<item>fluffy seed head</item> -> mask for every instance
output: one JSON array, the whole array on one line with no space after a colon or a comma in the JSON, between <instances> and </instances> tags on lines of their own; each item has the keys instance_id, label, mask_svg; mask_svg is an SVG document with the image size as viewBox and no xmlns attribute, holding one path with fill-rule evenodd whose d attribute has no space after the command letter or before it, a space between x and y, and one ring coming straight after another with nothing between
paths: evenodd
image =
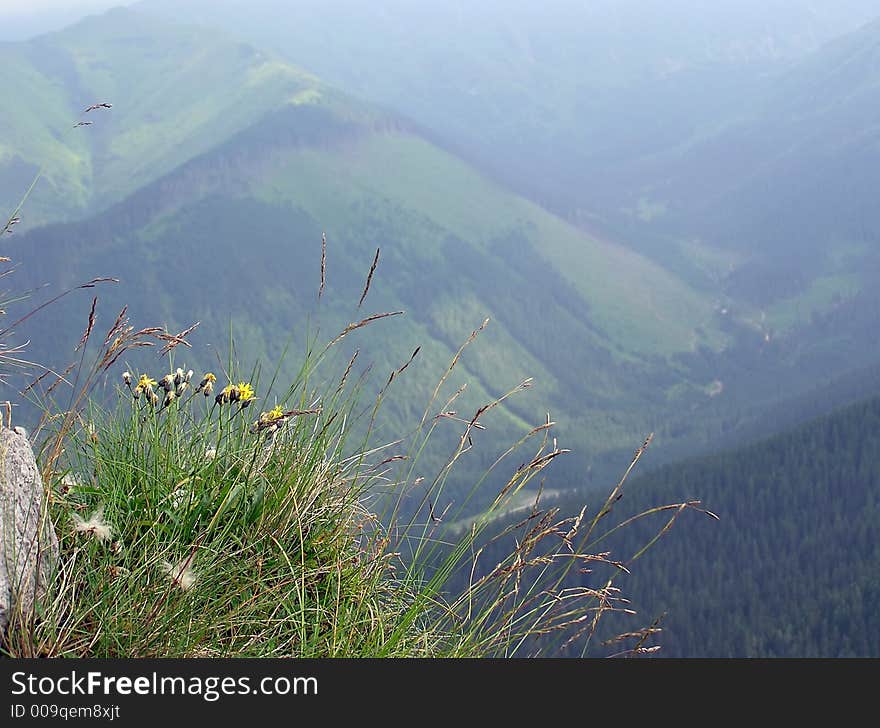
<instances>
[{"instance_id":1,"label":"fluffy seed head","mask_svg":"<svg viewBox=\"0 0 880 728\"><path fill-rule=\"evenodd\" d=\"M192 557L186 557L179 562L172 564L167 561L163 561L160 567L176 587L184 591L189 590L194 584L196 580L196 575L191 566Z\"/></svg>"},{"instance_id":2,"label":"fluffy seed head","mask_svg":"<svg viewBox=\"0 0 880 728\"><path fill-rule=\"evenodd\" d=\"M113 530L111 525L104 520L103 515L104 508L101 505L87 520L75 513L71 514L75 532L89 535L102 542L111 539Z\"/></svg>"}]
</instances>

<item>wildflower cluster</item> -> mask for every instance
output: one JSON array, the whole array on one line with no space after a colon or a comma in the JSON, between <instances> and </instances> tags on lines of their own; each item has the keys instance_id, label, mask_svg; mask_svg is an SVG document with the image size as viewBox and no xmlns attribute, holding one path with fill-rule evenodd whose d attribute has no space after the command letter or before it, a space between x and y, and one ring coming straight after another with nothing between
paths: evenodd
<instances>
[{"instance_id":1,"label":"wildflower cluster","mask_svg":"<svg viewBox=\"0 0 880 728\"><path fill-rule=\"evenodd\" d=\"M215 396L215 405L226 406L237 403L239 411L251 405L257 398L254 386L248 381L231 381L218 392L214 389L218 379L214 373L208 372L195 382L193 370L176 369L154 379L151 375L124 371L120 377L134 400L146 402L146 406L160 412L182 398L177 406L186 406L196 395ZM120 557L125 529L107 521L103 504L89 508L84 504L77 504L69 515L72 533L80 539L104 544L117 562L107 567L114 578L132 573ZM199 472L196 464L196 475L185 478L173 477L174 486L155 499L164 514L161 518L192 519L198 516L193 515L221 491L212 486L212 471ZM194 569L195 547L187 543L190 553L177 561L178 549L169 549L166 553L177 553L174 558L156 561L150 568L157 568L172 588L190 592L197 583L197 574ZM261 413L251 425L240 424L255 434L264 433L274 436L287 421L296 416L319 413L322 409L298 410L285 410L281 404ZM194 422L193 434L200 447L204 447L204 464L219 458L217 448L210 444L211 417L208 413L202 423ZM77 498L82 484L68 472L60 480L65 495ZM234 478L238 474L235 457L230 457L231 464L223 465L224 478ZM158 451L148 448L138 449L149 458ZM263 448L264 443L253 443L255 447ZM104 448L96 448L94 452L101 454ZM265 458L266 449L260 449L261 456ZM144 473L152 469L147 466L143 466ZM177 423L182 429L189 425ZM169 465L163 460L163 468ZM106 447L113 444L101 443Z\"/></svg>"},{"instance_id":2,"label":"wildflower cluster","mask_svg":"<svg viewBox=\"0 0 880 728\"><path fill-rule=\"evenodd\" d=\"M180 367L174 373L170 373L164 376L160 383L160 385L165 392L163 403L163 409L169 406L175 399L183 396L188 388L194 371L189 370L185 373Z\"/></svg>"},{"instance_id":3,"label":"wildflower cluster","mask_svg":"<svg viewBox=\"0 0 880 728\"><path fill-rule=\"evenodd\" d=\"M165 393L162 397L162 409L166 408L188 391L194 373L191 369L185 372L181 367L172 372L168 374L158 381L145 374L140 375L133 387L133 378L130 372L126 371L121 375L124 383L131 391L135 400L139 399L143 396L152 406L156 406L160 400L160 396L155 389L160 389ZM206 398L212 393L216 377L213 373L209 372L204 375L194 393L202 392ZM253 399L253 392L251 388L248 395Z\"/></svg>"}]
</instances>

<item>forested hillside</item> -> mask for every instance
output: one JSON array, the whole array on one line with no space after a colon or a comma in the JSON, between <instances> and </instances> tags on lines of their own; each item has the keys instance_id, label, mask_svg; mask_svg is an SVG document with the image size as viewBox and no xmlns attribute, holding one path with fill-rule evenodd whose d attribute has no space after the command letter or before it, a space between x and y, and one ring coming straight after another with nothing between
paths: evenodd
<instances>
[{"instance_id":1,"label":"forested hillside","mask_svg":"<svg viewBox=\"0 0 880 728\"><path fill-rule=\"evenodd\" d=\"M656 505L696 500L719 516L719 522L686 514L643 557L628 565L633 573L617 580L639 617L615 622L617 628L647 623L662 615L659 655L698 657L827 657L880 656L880 399L875 398L846 408L755 445L664 468L630 481L611 517L616 521ZM664 522L655 518L624 530L602 547L626 562ZM562 511L575 512L582 504L567 500Z\"/></svg>"}]
</instances>

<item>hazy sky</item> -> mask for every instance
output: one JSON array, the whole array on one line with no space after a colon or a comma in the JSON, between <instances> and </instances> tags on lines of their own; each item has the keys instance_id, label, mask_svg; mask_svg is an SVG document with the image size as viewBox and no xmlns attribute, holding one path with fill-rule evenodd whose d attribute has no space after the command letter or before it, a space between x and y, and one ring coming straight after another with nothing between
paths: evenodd
<instances>
[{"instance_id":1,"label":"hazy sky","mask_svg":"<svg viewBox=\"0 0 880 728\"><path fill-rule=\"evenodd\" d=\"M114 6L131 4L132 0L0 0L0 15L23 15L54 10L84 10L89 11L108 8Z\"/></svg>"},{"instance_id":2,"label":"hazy sky","mask_svg":"<svg viewBox=\"0 0 880 728\"><path fill-rule=\"evenodd\" d=\"M531 6L551 14L554 7L590 8L601 13L619 6L624 22L637 22L641 17L640 8L644 8L648 17L671 18L674 23L691 16L705 23L725 26L730 20L735 25L747 22L749 18L767 19L768 27L773 28L773 19L781 20L783 27L788 27L790 19L799 16L815 16L817 22L830 24L829 36L849 31L880 14L880 7L875 0L755 0L548 0L470 0L475 4L497 9L499 17L503 17L506 4ZM36 35L61 29L87 15L101 12L115 6L136 4L137 0L0 0L0 40L23 40ZM466 0L347 0L357 5L362 2L377 7L403 8L424 5L445 11ZM264 0L260 4L269 6L274 13L281 9L291 10L295 4L289 0ZM158 0L154 4L166 11L175 9L190 0ZM325 0L305 0L304 5L313 9L322 6ZM346 5L346 0L334 0L330 5ZM248 0L239 0L241 7L247 8ZM198 2L200 6L204 9L206 2Z\"/></svg>"},{"instance_id":3,"label":"hazy sky","mask_svg":"<svg viewBox=\"0 0 880 728\"><path fill-rule=\"evenodd\" d=\"M134 0L0 0L0 41L12 41L23 40L36 35L57 30L75 22L85 15L101 12L111 7L133 4Z\"/></svg>"}]
</instances>

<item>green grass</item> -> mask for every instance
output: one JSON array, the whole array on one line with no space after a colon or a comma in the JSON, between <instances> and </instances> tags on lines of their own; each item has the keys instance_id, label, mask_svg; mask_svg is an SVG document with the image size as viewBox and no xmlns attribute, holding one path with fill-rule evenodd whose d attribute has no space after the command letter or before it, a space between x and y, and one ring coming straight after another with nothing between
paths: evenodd
<instances>
[{"instance_id":1,"label":"green grass","mask_svg":"<svg viewBox=\"0 0 880 728\"><path fill-rule=\"evenodd\" d=\"M585 562L614 564L607 555L582 550L599 520L611 510L619 485L582 538L578 531L586 516L562 519L524 494L529 483L566 450L558 449L549 424L523 435L490 469L509 468L512 474L491 505L462 532L460 517L436 511L450 472L470 448L477 418L462 421L461 443L427 484L414 476L420 456L438 425L434 410L447 411L438 393L470 339L449 364L424 413L420 429L401 441L375 444L356 423L366 416L368 434L387 390L369 398L351 370L327 371L332 347L312 339L296 376L286 384L277 379L279 368L240 374L230 360L209 389L198 391L208 377L174 368L182 349L159 330L134 332L123 316L112 326L92 363L70 377L80 388L63 411L47 404L40 457L49 516L59 535L62 555L46 595L32 614L14 613L2 652L14 657L481 657L552 653L562 640L592 636L601 615L623 609L614 581L574 591L563 586L566 574ZM169 344L167 371L121 373L125 356L146 344ZM405 492L423 490L428 513L404 518L397 508ZM479 561L485 547L519 532L513 547L496 565ZM103 410L89 394L107 375L115 381L116 403ZM518 509L526 514L524 522L493 536L489 530ZM467 589L449 592L450 577L470 572ZM522 390L518 387L486 405L487 411ZM48 402L53 383L43 382ZM83 340L97 335L90 326Z\"/></svg>"}]
</instances>

